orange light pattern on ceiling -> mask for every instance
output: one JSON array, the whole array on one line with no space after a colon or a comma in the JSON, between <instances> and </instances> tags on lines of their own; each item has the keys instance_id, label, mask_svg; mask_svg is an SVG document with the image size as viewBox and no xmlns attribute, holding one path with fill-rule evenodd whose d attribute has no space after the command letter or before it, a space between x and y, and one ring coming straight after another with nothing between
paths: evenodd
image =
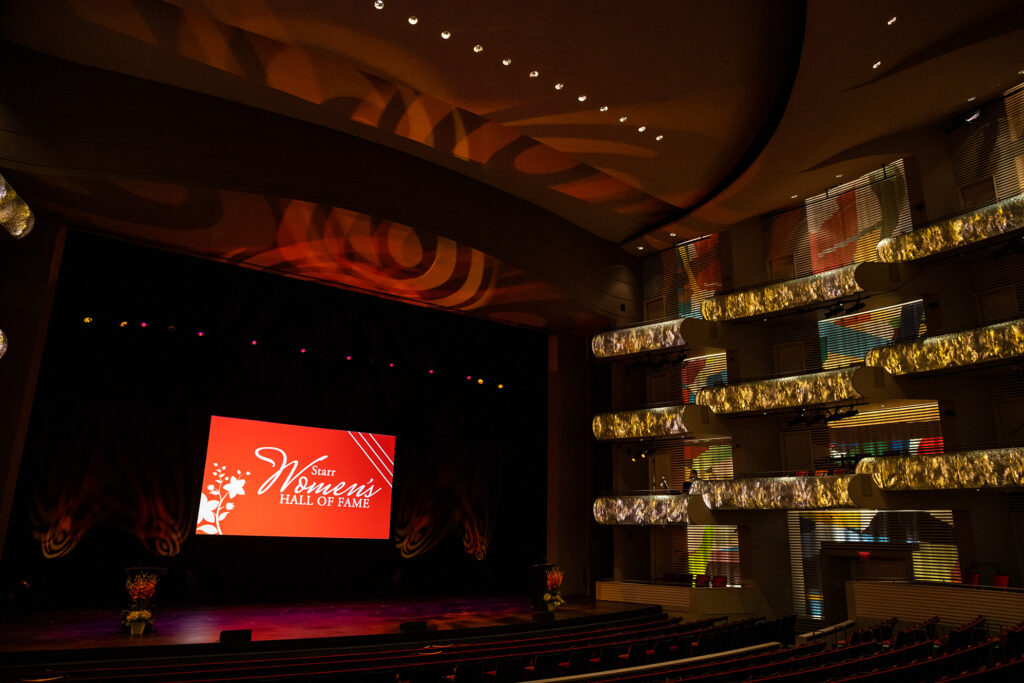
<instances>
[{"instance_id":1,"label":"orange light pattern on ceiling","mask_svg":"<svg viewBox=\"0 0 1024 683\"><path fill-rule=\"evenodd\" d=\"M59 205L45 199L41 204L71 218L123 235L199 255L403 300L411 303L468 312L499 321L541 327L553 327L568 320L592 325L563 291L478 250L421 229L351 211L308 202L248 193L134 181L85 180L49 176L32 182L47 183L45 195L58 198ZM91 198L109 195L119 197L123 216L95 210Z\"/></svg>"},{"instance_id":2,"label":"orange light pattern on ceiling","mask_svg":"<svg viewBox=\"0 0 1024 683\"><path fill-rule=\"evenodd\" d=\"M676 208L606 173L510 128L394 81L367 72L337 53L292 45L218 21L202 11L150 0L95 3L77 0L73 10L84 21L149 44L234 77L239 77L318 106L318 122L370 137L419 155L423 152L389 139L389 135L411 141L465 163L454 167L473 176L481 172L495 186L522 191L539 186L565 198L603 206L621 217L633 232L663 218ZM352 127L352 123L377 129L377 134L369 135ZM556 212L560 202L536 198Z\"/></svg>"}]
</instances>

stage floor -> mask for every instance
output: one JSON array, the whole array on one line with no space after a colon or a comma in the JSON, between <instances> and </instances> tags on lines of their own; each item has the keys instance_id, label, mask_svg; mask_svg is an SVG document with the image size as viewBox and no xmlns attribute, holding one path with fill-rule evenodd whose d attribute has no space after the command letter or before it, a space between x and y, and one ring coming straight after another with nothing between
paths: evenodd
<instances>
[{"instance_id":1,"label":"stage floor","mask_svg":"<svg viewBox=\"0 0 1024 683\"><path fill-rule=\"evenodd\" d=\"M334 640L363 637L398 636L400 623L427 620L430 633L474 629L512 628L534 623L534 613L527 597L452 598L426 600L378 601L199 607L172 607L155 610L155 630L142 636L132 636L122 631L119 609L74 611L49 611L6 618L0 621L0 653L56 651L79 651L77 655L89 657L88 650L95 650L98 657L102 650L140 647L153 648L215 644L222 630L251 629L253 642L270 646L275 641L324 641L307 643L308 648L343 645ZM556 622L583 620L620 614L625 618L650 607L636 604L581 599L571 599L555 613ZM282 647L294 647L297 643L281 643ZM422 638L422 634L410 634L410 638Z\"/></svg>"}]
</instances>

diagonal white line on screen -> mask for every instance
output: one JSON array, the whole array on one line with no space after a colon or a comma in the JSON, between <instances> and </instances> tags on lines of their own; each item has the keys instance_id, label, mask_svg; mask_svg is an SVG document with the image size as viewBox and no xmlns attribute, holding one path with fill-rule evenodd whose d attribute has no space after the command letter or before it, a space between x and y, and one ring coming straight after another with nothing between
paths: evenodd
<instances>
[{"instance_id":1,"label":"diagonal white line on screen","mask_svg":"<svg viewBox=\"0 0 1024 683\"><path fill-rule=\"evenodd\" d=\"M383 459L370 444L366 433L356 433L363 441L366 446L377 459L380 465L386 469L389 475L393 477L392 467L390 467L385 463Z\"/></svg>"},{"instance_id":2,"label":"diagonal white line on screen","mask_svg":"<svg viewBox=\"0 0 1024 683\"><path fill-rule=\"evenodd\" d=\"M356 438L352 432L347 432L364 455L370 462L373 467L378 471L384 479L385 483L390 487L392 487L392 483L382 471L374 460L366 451Z\"/></svg>"},{"instance_id":3,"label":"diagonal white line on screen","mask_svg":"<svg viewBox=\"0 0 1024 683\"><path fill-rule=\"evenodd\" d=\"M381 451L385 458L387 458L393 469L394 463L392 458L388 454L387 450L382 447L376 439L375 434L366 434L377 446Z\"/></svg>"}]
</instances>

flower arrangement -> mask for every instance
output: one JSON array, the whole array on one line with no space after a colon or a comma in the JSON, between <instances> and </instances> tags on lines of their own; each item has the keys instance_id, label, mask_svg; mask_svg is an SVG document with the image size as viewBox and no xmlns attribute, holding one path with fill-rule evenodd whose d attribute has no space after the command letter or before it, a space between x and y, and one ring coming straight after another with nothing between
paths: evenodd
<instances>
[{"instance_id":1,"label":"flower arrangement","mask_svg":"<svg viewBox=\"0 0 1024 683\"><path fill-rule=\"evenodd\" d=\"M565 600L560 593L560 588L562 584L564 576L562 570L556 565L546 571L546 590L543 596L543 600L549 607L549 609L553 609L564 604Z\"/></svg>"},{"instance_id":2,"label":"flower arrangement","mask_svg":"<svg viewBox=\"0 0 1024 683\"><path fill-rule=\"evenodd\" d=\"M131 603L128 608L122 611L122 621L125 626L132 628L133 632L141 632L142 628L153 623L153 615L150 602L155 592L158 577L155 573L143 571L130 576L126 582L126 588L131 599Z\"/></svg>"}]
</instances>

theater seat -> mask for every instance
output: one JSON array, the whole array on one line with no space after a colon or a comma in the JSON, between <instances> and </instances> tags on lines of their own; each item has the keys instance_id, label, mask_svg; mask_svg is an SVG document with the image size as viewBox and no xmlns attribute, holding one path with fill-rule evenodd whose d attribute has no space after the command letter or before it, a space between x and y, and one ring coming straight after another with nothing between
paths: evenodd
<instances>
[{"instance_id":1,"label":"theater seat","mask_svg":"<svg viewBox=\"0 0 1024 683\"><path fill-rule=\"evenodd\" d=\"M709 587L710 583L710 576L705 574L700 574L696 576L695 585L698 588L704 588Z\"/></svg>"}]
</instances>

